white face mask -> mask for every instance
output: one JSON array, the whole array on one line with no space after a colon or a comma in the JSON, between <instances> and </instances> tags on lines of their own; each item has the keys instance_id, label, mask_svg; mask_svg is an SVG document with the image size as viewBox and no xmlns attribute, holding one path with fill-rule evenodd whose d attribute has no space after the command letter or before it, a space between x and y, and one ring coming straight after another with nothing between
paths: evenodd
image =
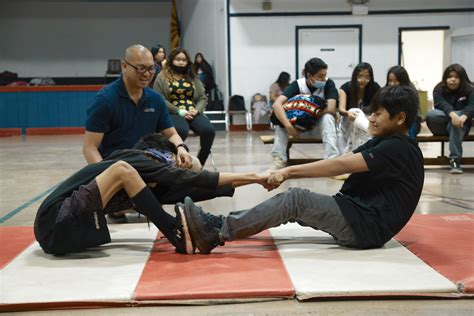
<instances>
[{"instance_id":1,"label":"white face mask","mask_svg":"<svg viewBox=\"0 0 474 316\"><path fill-rule=\"evenodd\" d=\"M319 89L324 88L324 87L326 83L326 81L316 81L313 83L313 87L317 89Z\"/></svg>"}]
</instances>

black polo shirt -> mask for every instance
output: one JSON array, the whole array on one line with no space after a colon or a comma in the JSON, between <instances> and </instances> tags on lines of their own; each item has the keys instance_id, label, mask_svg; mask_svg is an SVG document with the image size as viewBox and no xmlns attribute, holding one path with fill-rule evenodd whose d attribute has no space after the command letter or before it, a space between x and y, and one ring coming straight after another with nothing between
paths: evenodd
<instances>
[{"instance_id":1,"label":"black polo shirt","mask_svg":"<svg viewBox=\"0 0 474 316\"><path fill-rule=\"evenodd\" d=\"M104 158L115 150L132 148L137 141L143 136L150 133L157 132L173 126L168 110L161 95L155 91L149 88L145 88L142 96L137 105L135 104L126 91L122 76L99 91L93 99L91 106L87 110L86 130L92 132L103 133L104 137L99 147L99 151Z\"/></svg>"}]
</instances>

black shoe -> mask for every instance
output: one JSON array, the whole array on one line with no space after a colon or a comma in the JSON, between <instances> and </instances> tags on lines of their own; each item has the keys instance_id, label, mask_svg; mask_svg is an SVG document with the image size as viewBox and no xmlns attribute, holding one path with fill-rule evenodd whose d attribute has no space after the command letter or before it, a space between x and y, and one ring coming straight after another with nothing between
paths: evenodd
<instances>
[{"instance_id":1,"label":"black shoe","mask_svg":"<svg viewBox=\"0 0 474 316\"><path fill-rule=\"evenodd\" d=\"M193 244L189 230L185 214L184 213L184 205L181 203L177 203L175 207L177 226L176 231L176 239L174 243L176 249L175 249L177 253L188 254L195 254L195 247Z\"/></svg>"},{"instance_id":2,"label":"black shoe","mask_svg":"<svg viewBox=\"0 0 474 316\"><path fill-rule=\"evenodd\" d=\"M184 213L188 223L190 232L195 246L199 249L200 253L205 254L209 254L216 246L224 244L219 237L219 231L222 224L222 216L216 216L204 212L200 207L196 206L190 198L186 197L183 204Z\"/></svg>"},{"instance_id":3,"label":"black shoe","mask_svg":"<svg viewBox=\"0 0 474 316\"><path fill-rule=\"evenodd\" d=\"M451 170L450 171L451 174L462 174L463 172L463 171L458 161L454 159L450 159L449 163L450 163Z\"/></svg>"},{"instance_id":4,"label":"black shoe","mask_svg":"<svg viewBox=\"0 0 474 316\"><path fill-rule=\"evenodd\" d=\"M121 212L120 213L116 213L110 212L107 217L109 223L118 224L128 223L127 217L126 217L125 213Z\"/></svg>"}]
</instances>

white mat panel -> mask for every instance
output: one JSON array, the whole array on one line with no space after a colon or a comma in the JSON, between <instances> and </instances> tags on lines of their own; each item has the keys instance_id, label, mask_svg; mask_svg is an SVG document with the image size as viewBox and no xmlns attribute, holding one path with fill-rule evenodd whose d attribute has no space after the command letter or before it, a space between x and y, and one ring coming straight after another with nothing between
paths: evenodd
<instances>
[{"instance_id":1,"label":"white mat panel","mask_svg":"<svg viewBox=\"0 0 474 316\"><path fill-rule=\"evenodd\" d=\"M0 272L0 303L5 304L45 302L120 301L130 300L148 257L154 240L157 234L157 230L152 224L148 230L147 224L124 224L108 225L113 242L93 250L59 257L45 254L36 242L21 254Z\"/></svg>"},{"instance_id":2,"label":"white mat panel","mask_svg":"<svg viewBox=\"0 0 474 316\"><path fill-rule=\"evenodd\" d=\"M456 285L431 268L395 240L391 240L382 249L360 250L354 250L338 246L334 241L331 236L323 232L295 224L287 224L270 230L295 288L297 297L302 300L315 297L338 296L391 295L441 293L453 293L457 291Z\"/></svg>"}]
</instances>

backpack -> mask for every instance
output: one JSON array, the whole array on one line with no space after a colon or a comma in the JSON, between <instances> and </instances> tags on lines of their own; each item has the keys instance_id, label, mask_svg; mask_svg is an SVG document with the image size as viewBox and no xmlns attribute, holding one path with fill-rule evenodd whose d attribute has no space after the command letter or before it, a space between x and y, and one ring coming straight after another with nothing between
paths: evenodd
<instances>
[{"instance_id":1,"label":"backpack","mask_svg":"<svg viewBox=\"0 0 474 316\"><path fill-rule=\"evenodd\" d=\"M246 111L245 102L244 97L240 95L234 95L230 97L228 107L228 111Z\"/></svg>"},{"instance_id":2,"label":"backpack","mask_svg":"<svg viewBox=\"0 0 474 316\"><path fill-rule=\"evenodd\" d=\"M258 124L269 124L270 122L270 118L271 110L269 104L268 104L266 96L263 95L259 93L257 93L252 96L251 101L251 109L252 113L253 123Z\"/></svg>"},{"instance_id":3,"label":"backpack","mask_svg":"<svg viewBox=\"0 0 474 316\"><path fill-rule=\"evenodd\" d=\"M283 108L290 123L297 129L302 132L308 131L313 129L322 112L326 106L326 101L318 96L301 94L288 99L283 105ZM271 123L284 127L272 111L271 118Z\"/></svg>"},{"instance_id":4,"label":"backpack","mask_svg":"<svg viewBox=\"0 0 474 316\"><path fill-rule=\"evenodd\" d=\"M19 74L8 71L3 71L5 72L0 73L0 86L7 85L13 82L17 81L18 77L18 75Z\"/></svg>"},{"instance_id":5,"label":"backpack","mask_svg":"<svg viewBox=\"0 0 474 316\"><path fill-rule=\"evenodd\" d=\"M222 92L216 87L214 87L210 92L208 96L208 103L206 107L206 111L224 111L224 102Z\"/></svg>"}]
</instances>

